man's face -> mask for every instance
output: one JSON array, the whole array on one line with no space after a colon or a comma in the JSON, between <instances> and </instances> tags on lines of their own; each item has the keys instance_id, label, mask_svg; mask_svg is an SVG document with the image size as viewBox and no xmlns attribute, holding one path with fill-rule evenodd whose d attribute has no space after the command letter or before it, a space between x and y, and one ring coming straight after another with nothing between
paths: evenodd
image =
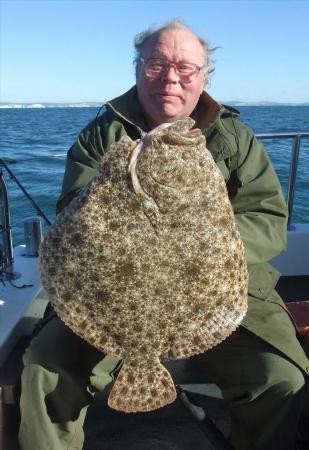
<instances>
[{"instance_id":1,"label":"man's face","mask_svg":"<svg viewBox=\"0 0 309 450\"><path fill-rule=\"evenodd\" d=\"M170 66L156 77L151 77L146 75L144 69L144 64L142 64L137 75L137 87L139 100L145 113L147 121L152 128L162 123L175 121L189 116L194 109L203 90L205 83L204 73L202 69L192 81L186 82L181 81L175 70L175 66ZM184 62L189 63L193 63L201 68L205 63L205 56L203 48L197 38L190 31L179 29L170 29L162 32L148 41L143 51L143 56L146 61L149 58L159 58L174 63Z\"/></svg>"}]
</instances>

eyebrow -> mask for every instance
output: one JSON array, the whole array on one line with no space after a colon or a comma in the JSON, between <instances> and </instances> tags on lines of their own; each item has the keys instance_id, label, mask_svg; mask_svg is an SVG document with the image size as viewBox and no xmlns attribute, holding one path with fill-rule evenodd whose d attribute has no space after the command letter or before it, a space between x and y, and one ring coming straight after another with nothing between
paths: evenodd
<instances>
[{"instance_id":1,"label":"eyebrow","mask_svg":"<svg viewBox=\"0 0 309 450\"><path fill-rule=\"evenodd\" d=\"M167 57L162 55L163 54L158 54L158 57L156 52L152 54L147 58L144 59L160 59L171 62L175 62L173 61L168 59ZM193 62L188 60L183 59L176 62L177 64L180 63L185 63L194 64L199 66L199 64Z\"/></svg>"}]
</instances>

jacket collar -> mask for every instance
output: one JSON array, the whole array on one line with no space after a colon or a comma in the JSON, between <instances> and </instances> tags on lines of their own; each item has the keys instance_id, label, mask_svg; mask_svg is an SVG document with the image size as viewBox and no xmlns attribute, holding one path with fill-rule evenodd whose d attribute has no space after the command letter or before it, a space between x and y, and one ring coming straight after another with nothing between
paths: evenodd
<instances>
[{"instance_id":1,"label":"jacket collar","mask_svg":"<svg viewBox=\"0 0 309 450\"><path fill-rule=\"evenodd\" d=\"M133 86L130 90L118 97L110 101L105 104L106 107L112 109L116 115L127 122L138 128L141 134L150 131L144 117L143 112L138 99L136 86Z\"/></svg>"},{"instance_id":2,"label":"jacket collar","mask_svg":"<svg viewBox=\"0 0 309 450\"><path fill-rule=\"evenodd\" d=\"M135 126L144 131L149 131L149 127L146 122L138 99L136 86L134 86L124 94L106 103L106 107L111 109L120 117ZM228 110L224 106L215 101L209 94L203 91L199 99L198 103L191 116L196 121L196 126L204 132L210 127L223 112Z\"/></svg>"},{"instance_id":3,"label":"jacket collar","mask_svg":"<svg viewBox=\"0 0 309 450\"><path fill-rule=\"evenodd\" d=\"M191 116L195 121L197 127L201 129L207 140L207 145L213 156L216 161L224 159L236 153L237 149L234 143L236 138L231 139L231 133L234 134L234 132L226 129L221 120L224 116L235 117L239 115L238 111L232 108L224 106L214 100L207 92L203 91L199 99L198 103ZM140 136L151 130L147 124L140 104L138 98L136 85L124 94L106 103L107 109L111 109L118 117L138 129ZM208 140L209 136L217 134L215 142L212 139Z\"/></svg>"}]
</instances>

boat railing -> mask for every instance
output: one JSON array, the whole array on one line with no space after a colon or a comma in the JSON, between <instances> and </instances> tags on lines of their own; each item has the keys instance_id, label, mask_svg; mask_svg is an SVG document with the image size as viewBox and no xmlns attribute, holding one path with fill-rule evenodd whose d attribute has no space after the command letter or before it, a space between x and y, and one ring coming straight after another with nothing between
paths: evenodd
<instances>
[{"instance_id":1,"label":"boat railing","mask_svg":"<svg viewBox=\"0 0 309 450\"><path fill-rule=\"evenodd\" d=\"M5 162L0 158L0 219L1 217L0 225L0 281L2 280L2 276L9 276L14 275L6 270L13 264L13 251L12 236L10 220L10 214L8 194L6 184L4 179L2 167L6 170L9 175L10 179L14 180L18 187L33 206L39 216L43 218L47 225L51 225L51 223L39 206L36 203L17 178ZM2 233L2 240L1 238Z\"/></svg>"},{"instance_id":2,"label":"boat railing","mask_svg":"<svg viewBox=\"0 0 309 450\"><path fill-rule=\"evenodd\" d=\"M8 196L6 184L4 180L3 173L1 166L0 167L0 199L1 207L0 212L1 216L0 229L0 235L2 234L0 249L0 278L2 269L3 268L7 269L12 264L13 260L13 251L11 230L10 217Z\"/></svg>"},{"instance_id":3,"label":"boat railing","mask_svg":"<svg viewBox=\"0 0 309 450\"><path fill-rule=\"evenodd\" d=\"M294 200L295 191L296 185L296 180L298 164L300 150L300 146L302 138L309 138L309 132L302 132L290 132L262 133L257 133L256 137L261 140L268 139L292 139L292 149L290 163L290 170L289 174L287 196L286 200L288 209L288 227L290 227L292 215Z\"/></svg>"}]
</instances>

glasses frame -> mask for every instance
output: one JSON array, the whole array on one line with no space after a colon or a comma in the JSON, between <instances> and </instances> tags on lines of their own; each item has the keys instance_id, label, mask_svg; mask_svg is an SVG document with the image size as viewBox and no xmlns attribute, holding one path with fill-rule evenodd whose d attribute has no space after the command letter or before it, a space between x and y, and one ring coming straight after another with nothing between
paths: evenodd
<instances>
[{"instance_id":1,"label":"glasses frame","mask_svg":"<svg viewBox=\"0 0 309 450\"><path fill-rule=\"evenodd\" d=\"M200 71L206 67L206 65L204 65L200 66L194 63L189 62L187 63L182 62L182 64L187 64L191 65L195 67L195 71L187 75L185 75L179 74L177 67L178 63L172 62L168 60L161 58L156 58L152 57L148 58L144 58L140 56L138 59L141 61L145 68L147 67L145 67L150 60L158 60L164 62L165 64L164 68L155 76L150 76L152 75L147 74L146 70L144 69L147 76L154 79L158 77L167 71L172 65L174 68L175 72L181 81L189 83L195 80L200 72ZM191 79L185 79L189 77L194 77Z\"/></svg>"}]
</instances>

